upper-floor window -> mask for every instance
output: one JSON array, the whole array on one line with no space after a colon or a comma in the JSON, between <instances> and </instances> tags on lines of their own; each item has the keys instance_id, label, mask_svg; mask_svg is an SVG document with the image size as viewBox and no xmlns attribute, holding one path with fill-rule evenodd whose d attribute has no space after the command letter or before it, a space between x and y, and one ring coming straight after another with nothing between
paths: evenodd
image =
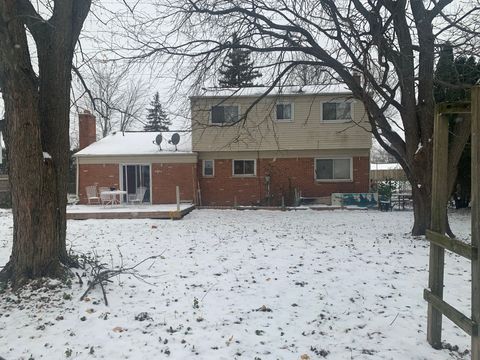
<instances>
[{"instance_id":1,"label":"upper-floor window","mask_svg":"<svg viewBox=\"0 0 480 360\"><path fill-rule=\"evenodd\" d=\"M256 172L255 160L233 160L233 175L236 176L255 176Z\"/></svg>"},{"instance_id":2,"label":"upper-floor window","mask_svg":"<svg viewBox=\"0 0 480 360\"><path fill-rule=\"evenodd\" d=\"M276 120L279 121L293 121L293 104L291 103L284 102L280 102L276 104Z\"/></svg>"},{"instance_id":3,"label":"upper-floor window","mask_svg":"<svg viewBox=\"0 0 480 360\"><path fill-rule=\"evenodd\" d=\"M211 123L214 124L233 123L239 120L239 105L219 105L217 106L212 106L211 111Z\"/></svg>"},{"instance_id":4,"label":"upper-floor window","mask_svg":"<svg viewBox=\"0 0 480 360\"><path fill-rule=\"evenodd\" d=\"M341 181L352 180L352 173L351 158L337 158L333 159L315 159L315 179L319 181L332 181L339 180Z\"/></svg>"},{"instance_id":5,"label":"upper-floor window","mask_svg":"<svg viewBox=\"0 0 480 360\"><path fill-rule=\"evenodd\" d=\"M203 160L203 176L207 177L211 177L214 176L214 160Z\"/></svg>"},{"instance_id":6,"label":"upper-floor window","mask_svg":"<svg viewBox=\"0 0 480 360\"><path fill-rule=\"evenodd\" d=\"M335 122L348 122L352 120L352 101L331 101L329 102L322 102L322 121Z\"/></svg>"}]
</instances>

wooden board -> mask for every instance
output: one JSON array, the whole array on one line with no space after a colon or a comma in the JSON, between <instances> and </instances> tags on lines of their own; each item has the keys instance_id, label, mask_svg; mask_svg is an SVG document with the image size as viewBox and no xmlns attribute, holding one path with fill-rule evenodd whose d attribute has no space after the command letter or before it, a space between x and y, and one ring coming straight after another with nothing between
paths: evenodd
<instances>
[{"instance_id":1,"label":"wooden board","mask_svg":"<svg viewBox=\"0 0 480 360\"><path fill-rule=\"evenodd\" d=\"M439 107L437 107L434 128L433 159L432 193L431 230L437 233L445 234L446 228L446 213L447 195L448 191L447 186L448 170L448 121L447 117L441 114ZM429 267L429 280L428 285L431 293L440 299L443 299L444 275L444 260L445 252L444 248L433 243L430 244ZM441 348L442 314L438 308L429 303L428 308L427 339L430 344L435 348Z\"/></svg>"},{"instance_id":2,"label":"wooden board","mask_svg":"<svg viewBox=\"0 0 480 360\"><path fill-rule=\"evenodd\" d=\"M472 186L471 193L471 198L472 210L471 214L472 228L472 246L476 247L480 247L480 169L479 165L480 157L480 86L476 86L472 88L472 114L471 118L472 128L471 143L472 141L471 152L471 182ZM472 320L478 323L480 322L480 259L477 258L472 264ZM480 360L480 340L479 336L473 336L471 343L472 360Z\"/></svg>"},{"instance_id":3,"label":"wooden board","mask_svg":"<svg viewBox=\"0 0 480 360\"><path fill-rule=\"evenodd\" d=\"M427 239L433 243L445 249L455 253L468 259L477 259L477 248L463 242L435 232L427 229L426 235Z\"/></svg>"},{"instance_id":4,"label":"wooden board","mask_svg":"<svg viewBox=\"0 0 480 360\"><path fill-rule=\"evenodd\" d=\"M180 211L141 211L121 212L117 212L109 211L106 208L105 211L89 212L77 212L67 213L67 220L105 219L181 219L196 207L192 205L191 207L184 209Z\"/></svg>"},{"instance_id":5,"label":"wooden board","mask_svg":"<svg viewBox=\"0 0 480 360\"><path fill-rule=\"evenodd\" d=\"M478 326L475 322L447 303L433 294L428 290L424 288L424 299L431 305L440 311L444 315L448 318L468 334L471 336L475 336L478 335Z\"/></svg>"}]
</instances>

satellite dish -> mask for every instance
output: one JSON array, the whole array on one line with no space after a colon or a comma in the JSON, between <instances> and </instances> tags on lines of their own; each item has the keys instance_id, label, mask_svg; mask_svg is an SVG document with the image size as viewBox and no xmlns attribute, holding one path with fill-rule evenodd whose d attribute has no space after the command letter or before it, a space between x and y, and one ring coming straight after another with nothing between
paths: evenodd
<instances>
[{"instance_id":1,"label":"satellite dish","mask_svg":"<svg viewBox=\"0 0 480 360\"><path fill-rule=\"evenodd\" d=\"M178 145L178 144L180 140L180 135L178 133L174 133L171 138L171 144L176 145L174 146Z\"/></svg>"},{"instance_id":2,"label":"satellite dish","mask_svg":"<svg viewBox=\"0 0 480 360\"><path fill-rule=\"evenodd\" d=\"M161 143L163 139L162 135L160 134L158 134L153 142L155 144L159 146L159 150L163 150L161 148Z\"/></svg>"},{"instance_id":3,"label":"satellite dish","mask_svg":"<svg viewBox=\"0 0 480 360\"><path fill-rule=\"evenodd\" d=\"M171 140L169 140L169 143L175 145L175 151L177 151L177 144L179 143L180 139L180 135L178 133L174 133L171 138Z\"/></svg>"}]
</instances>

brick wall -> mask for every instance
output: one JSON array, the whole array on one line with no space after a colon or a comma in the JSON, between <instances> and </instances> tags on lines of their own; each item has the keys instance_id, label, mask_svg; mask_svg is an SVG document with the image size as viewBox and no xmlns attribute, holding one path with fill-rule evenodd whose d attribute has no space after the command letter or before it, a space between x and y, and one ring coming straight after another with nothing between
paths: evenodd
<instances>
[{"instance_id":1,"label":"brick wall","mask_svg":"<svg viewBox=\"0 0 480 360\"><path fill-rule=\"evenodd\" d=\"M118 189L120 187L119 176L119 164L83 164L79 166L79 187L78 189L79 193L80 203L85 204L87 203L87 199L85 189L86 186L95 185L98 187L114 187Z\"/></svg>"},{"instance_id":2,"label":"brick wall","mask_svg":"<svg viewBox=\"0 0 480 360\"><path fill-rule=\"evenodd\" d=\"M284 195L287 205L293 202L295 188L301 191L302 196L309 197L320 197L329 196L334 192L369 192L369 157L353 157L353 182L317 182L314 178L314 158L257 159L257 177L232 177L232 160L215 160L215 177L203 177L201 173L201 162L199 162L199 180L201 188L202 205L228 205L234 205L235 200L238 205L267 204L266 194L265 175L270 174L270 205L280 205Z\"/></svg>"},{"instance_id":3,"label":"brick wall","mask_svg":"<svg viewBox=\"0 0 480 360\"><path fill-rule=\"evenodd\" d=\"M171 204L176 203L176 186L180 186L180 199L183 201L188 200L195 201L196 197L195 197L197 182L196 174L197 174L197 164L168 164L152 164L152 182L153 204Z\"/></svg>"},{"instance_id":4,"label":"brick wall","mask_svg":"<svg viewBox=\"0 0 480 360\"><path fill-rule=\"evenodd\" d=\"M369 157L353 157L353 182L318 182L314 180L314 158L291 158L257 159L257 177L232 177L232 160L215 159L215 177L203 177L201 173L201 163L197 164L152 164L152 202L155 204L176 203L175 186L180 186L180 200L191 200L196 201L197 177L201 188L202 205L234 206L235 200L237 205L245 205L268 204L266 197L265 175L270 174L270 205L280 205L283 195L287 205L292 204L294 197L294 189L299 189L304 197L320 197L329 196L334 192L369 192ZM79 165L79 194L81 203L86 203L85 187L91 185L120 188L119 164Z\"/></svg>"},{"instance_id":5,"label":"brick wall","mask_svg":"<svg viewBox=\"0 0 480 360\"><path fill-rule=\"evenodd\" d=\"M197 170L197 164L152 164L152 203L157 204L176 203L176 186L180 186L180 200L191 200L195 201L196 186L197 182L196 176ZM84 164L79 166L79 191L80 203L86 204L87 200L85 192L85 187L91 185L120 188L119 173L119 164L96 164L86 165Z\"/></svg>"}]
</instances>

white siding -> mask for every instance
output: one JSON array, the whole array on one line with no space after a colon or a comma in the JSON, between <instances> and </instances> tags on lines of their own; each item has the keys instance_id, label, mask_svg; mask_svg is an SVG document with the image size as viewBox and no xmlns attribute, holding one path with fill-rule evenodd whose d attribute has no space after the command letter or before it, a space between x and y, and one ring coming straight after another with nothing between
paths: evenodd
<instances>
[{"instance_id":1,"label":"white siding","mask_svg":"<svg viewBox=\"0 0 480 360\"><path fill-rule=\"evenodd\" d=\"M298 95L296 96L276 96L263 99L249 111L246 121L242 121L238 124L231 126L211 126L210 121L210 108L214 105L239 105L241 114L245 113L256 99L252 97L234 97L225 100L217 98L207 97L191 98L192 110L192 141L193 151L251 151L274 150L339 149L369 149L371 145L371 133L366 130L369 126L363 105L360 101L351 99L346 95L331 96L311 95ZM344 99L353 101L352 110L354 122L342 123L325 123L321 121L321 102ZM275 105L277 101L284 102L290 102L294 104L294 120L290 122L275 122Z\"/></svg>"}]
</instances>

